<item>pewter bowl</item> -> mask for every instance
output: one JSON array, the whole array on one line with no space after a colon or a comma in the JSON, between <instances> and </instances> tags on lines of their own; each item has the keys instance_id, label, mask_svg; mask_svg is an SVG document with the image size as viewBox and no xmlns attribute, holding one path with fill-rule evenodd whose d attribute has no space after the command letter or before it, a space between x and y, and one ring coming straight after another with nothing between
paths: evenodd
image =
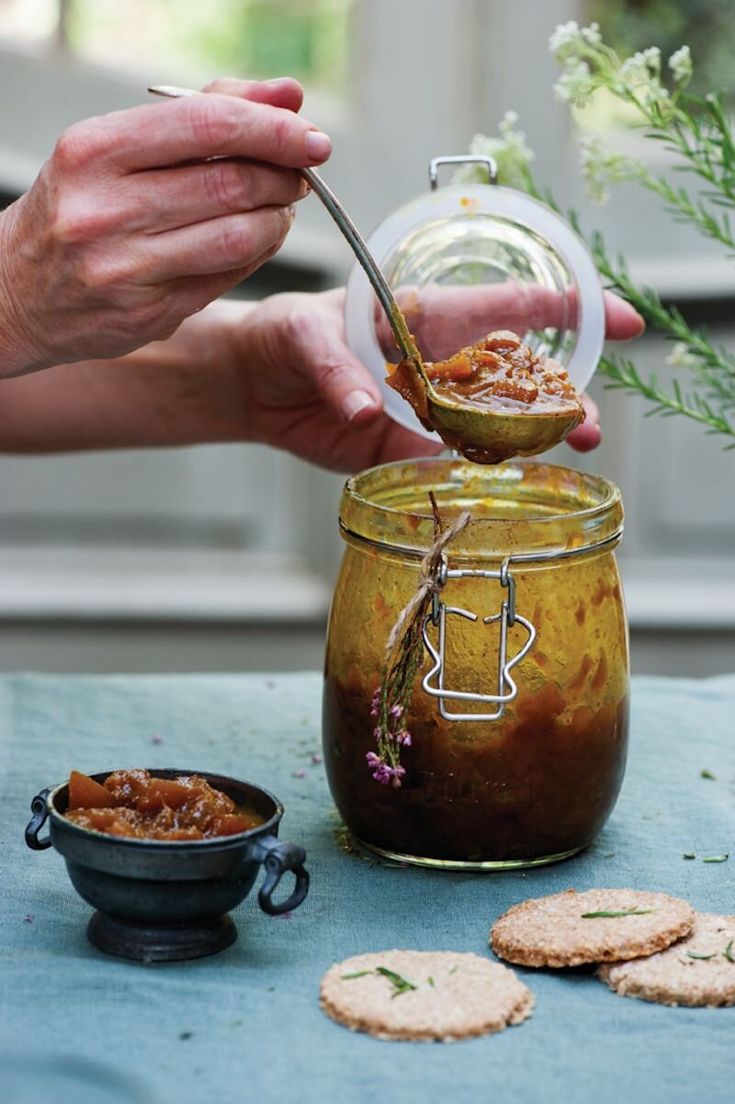
<instances>
[{"instance_id":1,"label":"pewter bowl","mask_svg":"<svg viewBox=\"0 0 735 1104\"><path fill-rule=\"evenodd\" d=\"M88 939L106 953L146 962L188 959L216 953L235 941L238 932L228 912L246 898L263 863L266 875L258 894L259 907L272 916L295 910L308 894L309 876L304 867L305 851L294 844L278 842L277 832L285 808L271 793L253 784L217 774L191 770L151 769L152 776L169 779L196 773L240 804L248 805L265 818L263 825L235 835L194 841L161 841L116 837L76 825L63 816L68 806L68 782L44 789L32 799L33 816L25 832L27 846L37 851L53 846L64 857L70 878L79 895L96 909L87 928ZM271 897L285 872L292 871L296 881L291 896L277 904ZM111 771L90 776L102 784ZM48 820L49 834L41 839L38 834Z\"/></svg>"}]
</instances>

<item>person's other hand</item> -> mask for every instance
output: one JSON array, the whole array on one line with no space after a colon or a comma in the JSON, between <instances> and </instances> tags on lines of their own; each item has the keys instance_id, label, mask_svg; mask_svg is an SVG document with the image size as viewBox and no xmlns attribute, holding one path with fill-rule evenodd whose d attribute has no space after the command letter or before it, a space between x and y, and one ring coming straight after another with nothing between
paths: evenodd
<instances>
[{"instance_id":1,"label":"person's other hand","mask_svg":"<svg viewBox=\"0 0 735 1104\"><path fill-rule=\"evenodd\" d=\"M398 425L384 413L380 390L374 378L347 346L343 318L344 293L341 289L315 295L297 294L276 295L265 300L247 317L247 324L234 324L230 338L230 360L243 371L249 437L288 450L305 459L338 471L355 471L387 461L436 454L445 446L420 436ZM607 336L615 341L641 334L644 322L633 308L613 295L606 295ZM595 447L601 440L596 406L585 396L587 419L567 440L574 447L583 452Z\"/></svg>"},{"instance_id":2,"label":"person's other hand","mask_svg":"<svg viewBox=\"0 0 735 1104\"><path fill-rule=\"evenodd\" d=\"M0 376L18 374L58 363L119 356L150 341L169 336L186 317L244 278L275 253L292 223L294 202L306 194L306 185L295 169L322 164L332 150L328 137L299 115L303 90L289 78L262 83L222 80L206 87L211 94L159 102L87 120L65 130L29 192L0 215Z\"/></svg>"}]
</instances>

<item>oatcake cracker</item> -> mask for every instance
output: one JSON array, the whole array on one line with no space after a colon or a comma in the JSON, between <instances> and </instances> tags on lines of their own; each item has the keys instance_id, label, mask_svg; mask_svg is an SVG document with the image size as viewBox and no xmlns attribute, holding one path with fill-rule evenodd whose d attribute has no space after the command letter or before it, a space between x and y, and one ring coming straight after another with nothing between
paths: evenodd
<instances>
[{"instance_id":1,"label":"oatcake cracker","mask_svg":"<svg viewBox=\"0 0 735 1104\"><path fill-rule=\"evenodd\" d=\"M564 892L541 898L528 900L514 906L496 921L490 933L492 950L500 957L517 964L535 967L569 967L588 963L614 961L653 954L690 932L695 912L687 901L664 894L626 889L594 889L579 893L571 889Z\"/></svg>"},{"instance_id":2,"label":"oatcake cracker","mask_svg":"<svg viewBox=\"0 0 735 1104\"><path fill-rule=\"evenodd\" d=\"M617 994L672 1006L702 1006L711 1007L735 1005L735 917L697 913L690 935L666 949L648 957L601 965L597 975Z\"/></svg>"},{"instance_id":3,"label":"oatcake cracker","mask_svg":"<svg viewBox=\"0 0 735 1104\"><path fill-rule=\"evenodd\" d=\"M320 989L320 1006L331 1018L354 1031L361 1031L385 1040L432 1041L448 1042L500 1031L509 1025L519 1024L532 1013L534 996L510 969L471 953L389 950L381 952L360 954L332 966L323 977Z\"/></svg>"}]
</instances>

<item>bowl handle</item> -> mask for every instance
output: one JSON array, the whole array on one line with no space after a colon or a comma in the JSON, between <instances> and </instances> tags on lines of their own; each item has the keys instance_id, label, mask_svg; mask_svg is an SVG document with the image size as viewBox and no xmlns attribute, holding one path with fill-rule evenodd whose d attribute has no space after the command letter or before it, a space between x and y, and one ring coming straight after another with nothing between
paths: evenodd
<instances>
[{"instance_id":1,"label":"bowl handle","mask_svg":"<svg viewBox=\"0 0 735 1104\"><path fill-rule=\"evenodd\" d=\"M47 798L51 788L50 786L36 794L31 803L31 809L33 816L25 831L25 840L28 847L35 850L42 850L51 846L51 838L47 835L41 839L38 834L48 818L48 809Z\"/></svg>"},{"instance_id":2,"label":"bowl handle","mask_svg":"<svg viewBox=\"0 0 735 1104\"><path fill-rule=\"evenodd\" d=\"M306 897L309 886L309 875L303 865L306 857L304 850L297 845L281 842L274 836L267 835L258 840L253 857L264 863L266 875L258 896L259 904L262 910L271 915L281 915L298 907ZM293 892L285 901L277 904L272 899L272 894L286 871L293 871L296 880Z\"/></svg>"}]
</instances>

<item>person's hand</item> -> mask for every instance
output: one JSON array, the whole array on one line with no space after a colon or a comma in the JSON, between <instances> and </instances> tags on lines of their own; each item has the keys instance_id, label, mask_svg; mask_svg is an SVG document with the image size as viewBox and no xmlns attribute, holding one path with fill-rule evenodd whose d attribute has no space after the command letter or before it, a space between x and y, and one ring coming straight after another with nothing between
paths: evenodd
<instances>
[{"instance_id":1,"label":"person's hand","mask_svg":"<svg viewBox=\"0 0 735 1104\"><path fill-rule=\"evenodd\" d=\"M547 328L574 329L577 323L577 305L575 294L563 296L559 292L539 286L523 286L509 280L505 283L462 286L430 285L422 289L409 288L399 289L395 295L425 361L445 360L459 349L473 344L494 329L509 329L518 334ZM609 293L605 293L607 337L613 340L624 340L639 335L643 328L643 320L628 304ZM590 451L599 445L601 438L598 407L588 395L582 395L586 414L585 421L565 438L567 443L578 451ZM384 312L376 302L375 325L377 337L387 361L394 360L396 354L394 338Z\"/></svg>"},{"instance_id":2,"label":"person's hand","mask_svg":"<svg viewBox=\"0 0 735 1104\"><path fill-rule=\"evenodd\" d=\"M339 471L353 471L396 459L424 456L440 452L444 445L423 438L398 425L383 412L382 398L376 381L346 345L343 316L344 292L340 289L315 295L285 294L267 298L241 323L234 322L229 333L229 361L242 372L248 437L286 449L305 459ZM606 294L607 337L620 340L641 334L644 322L633 308L613 295ZM584 396L588 419L566 440L581 452L595 447L600 441L599 420L595 404Z\"/></svg>"},{"instance_id":3,"label":"person's hand","mask_svg":"<svg viewBox=\"0 0 735 1104\"><path fill-rule=\"evenodd\" d=\"M294 202L306 194L306 185L295 169L322 163L332 150L329 138L298 114L303 93L296 81L287 79L261 83L220 81L206 87L211 94L155 103L83 121L65 130L30 191L0 215L0 376L18 374L64 362L115 357L174 332L183 319L235 285L276 252L292 222Z\"/></svg>"}]
</instances>

